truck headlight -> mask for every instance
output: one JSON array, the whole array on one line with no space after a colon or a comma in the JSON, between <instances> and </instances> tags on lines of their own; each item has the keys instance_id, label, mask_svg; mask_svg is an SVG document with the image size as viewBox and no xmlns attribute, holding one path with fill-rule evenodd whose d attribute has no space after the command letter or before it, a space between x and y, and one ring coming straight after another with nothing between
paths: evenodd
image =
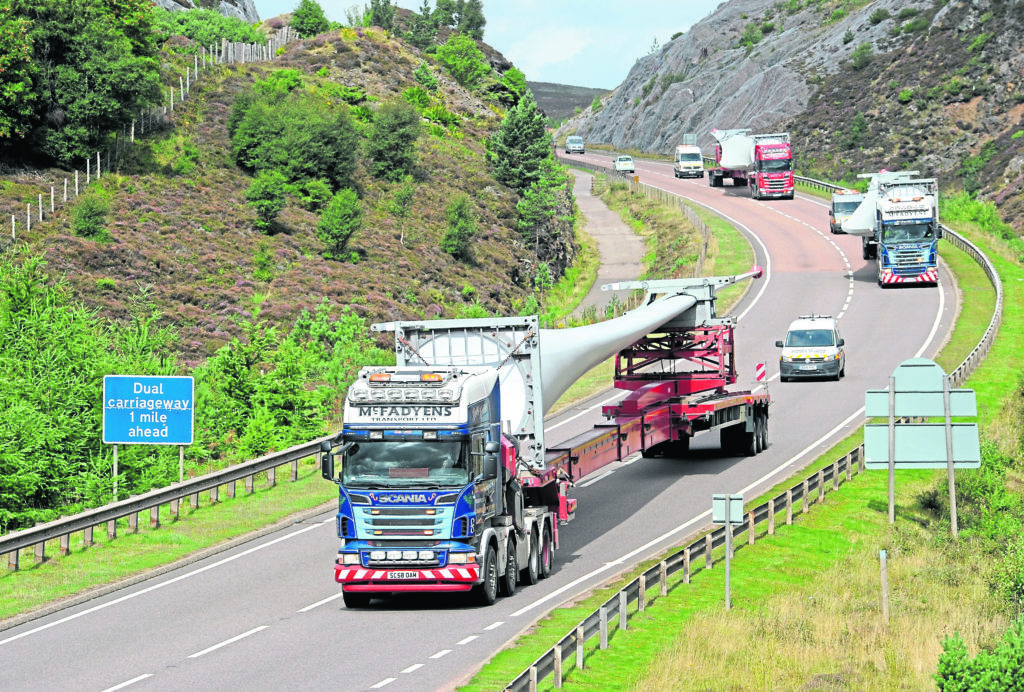
<instances>
[{"instance_id":1,"label":"truck headlight","mask_svg":"<svg viewBox=\"0 0 1024 692\"><path fill-rule=\"evenodd\" d=\"M358 553L343 553L341 556L341 563L344 565L360 565L360 557Z\"/></svg>"},{"instance_id":2,"label":"truck headlight","mask_svg":"<svg viewBox=\"0 0 1024 692\"><path fill-rule=\"evenodd\" d=\"M457 552L449 553L448 564L469 564L477 562L475 553Z\"/></svg>"},{"instance_id":3,"label":"truck headlight","mask_svg":"<svg viewBox=\"0 0 1024 692\"><path fill-rule=\"evenodd\" d=\"M427 561L434 560L435 558L434 552L429 550L425 550L423 551L419 551L418 555L418 559L422 561Z\"/></svg>"}]
</instances>

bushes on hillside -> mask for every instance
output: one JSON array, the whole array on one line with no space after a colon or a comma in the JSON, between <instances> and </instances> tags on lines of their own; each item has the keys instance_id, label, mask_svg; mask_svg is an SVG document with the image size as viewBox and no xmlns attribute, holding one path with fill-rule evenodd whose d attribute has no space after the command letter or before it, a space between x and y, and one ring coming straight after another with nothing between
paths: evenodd
<instances>
[{"instance_id":1,"label":"bushes on hillside","mask_svg":"<svg viewBox=\"0 0 1024 692\"><path fill-rule=\"evenodd\" d=\"M291 27L297 31L301 37L308 38L328 30L329 24L319 3L314 0L301 0L293 12L291 19Z\"/></svg>"},{"instance_id":2,"label":"bushes on hillside","mask_svg":"<svg viewBox=\"0 0 1024 692\"><path fill-rule=\"evenodd\" d=\"M421 132L420 114L412 104L405 100L388 103L381 107L374 118L373 127L367 143L367 152L372 162L372 171L376 177L392 181L396 181L413 172L416 161L416 142Z\"/></svg>"},{"instance_id":3,"label":"bushes on hillside","mask_svg":"<svg viewBox=\"0 0 1024 692\"><path fill-rule=\"evenodd\" d=\"M476 235L477 229L476 220L470 198L465 194L459 194L449 204L446 211L448 226L441 242L441 248L446 252L454 257L468 261L472 261L471 242Z\"/></svg>"},{"instance_id":4,"label":"bushes on hillside","mask_svg":"<svg viewBox=\"0 0 1024 692\"><path fill-rule=\"evenodd\" d=\"M110 447L101 442L103 376L109 374L162 375L183 374L170 353L177 336L172 327L160 326L161 319L142 293L126 322L108 322L71 300L66 283L46 277L44 260L17 251L0 256L0 534L112 500ZM190 468L204 470L211 460L226 457L236 461L305 441L323 433L325 424L361 365L393 363L393 356L376 348L363 319L346 309L338 313L325 301L312 313L305 311L285 335L259 321L243 322L243 336L228 343L192 374L196 378L195 441L184 456ZM118 497L141 493L178 481L178 451L171 446L126 445L118 456Z\"/></svg>"},{"instance_id":5,"label":"bushes on hillside","mask_svg":"<svg viewBox=\"0 0 1024 692\"><path fill-rule=\"evenodd\" d=\"M484 55L477 46L476 42L468 36L453 34L444 45L437 47L436 56L439 62L446 67L459 84L471 90L479 85L482 78L490 72L490 67Z\"/></svg>"},{"instance_id":6,"label":"bushes on hillside","mask_svg":"<svg viewBox=\"0 0 1024 692\"><path fill-rule=\"evenodd\" d=\"M187 11L170 11L160 7L153 7L154 27L161 42L165 42L172 36L177 35L186 37L191 40L192 44L175 48L180 52L191 53L200 51L202 46L208 48L212 44L220 45L222 39L233 42L266 44L266 36L253 25L239 18L223 15L214 10L198 8Z\"/></svg>"},{"instance_id":7,"label":"bushes on hillside","mask_svg":"<svg viewBox=\"0 0 1024 692\"><path fill-rule=\"evenodd\" d=\"M491 158L497 179L521 193L540 178L542 161L552 156L551 137L547 130L545 120L532 95L528 91L516 106L509 111L490 141Z\"/></svg>"},{"instance_id":8,"label":"bushes on hillside","mask_svg":"<svg viewBox=\"0 0 1024 692\"><path fill-rule=\"evenodd\" d=\"M354 233L361 228L362 220L362 209L358 197L352 189L344 189L335 194L322 213L317 229L318 236L326 246L324 254L326 258L340 260L344 258L343 252L348 241Z\"/></svg>"}]
</instances>

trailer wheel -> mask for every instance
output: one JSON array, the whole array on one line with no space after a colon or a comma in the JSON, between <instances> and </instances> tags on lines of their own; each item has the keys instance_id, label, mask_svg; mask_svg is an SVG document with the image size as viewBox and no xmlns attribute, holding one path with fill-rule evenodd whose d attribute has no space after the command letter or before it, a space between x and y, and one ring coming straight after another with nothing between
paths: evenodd
<instances>
[{"instance_id":1,"label":"trailer wheel","mask_svg":"<svg viewBox=\"0 0 1024 692\"><path fill-rule=\"evenodd\" d=\"M759 444L761 451L767 450L768 444L768 418L767 411L763 411L761 417L760 436L760 440Z\"/></svg>"},{"instance_id":2,"label":"trailer wheel","mask_svg":"<svg viewBox=\"0 0 1024 692\"><path fill-rule=\"evenodd\" d=\"M547 578L552 571L554 559L554 547L552 539L552 532L550 526L545 523L540 549L540 559L539 563L540 571L540 578Z\"/></svg>"},{"instance_id":3,"label":"trailer wheel","mask_svg":"<svg viewBox=\"0 0 1024 692\"><path fill-rule=\"evenodd\" d=\"M506 546L506 557L505 572L498 583L500 594L505 597L510 597L514 595L519 571L516 555L516 548L515 541L510 537Z\"/></svg>"},{"instance_id":4,"label":"trailer wheel","mask_svg":"<svg viewBox=\"0 0 1024 692\"><path fill-rule=\"evenodd\" d=\"M536 532L530 534L529 539L529 554L526 568L521 571L520 580L524 583L530 585L534 585L539 581L540 575L540 551L538 545L538 537Z\"/></svg>"},{"instance_id":5,"label":"trailer wheel","mask_svg":"<svg viewBox=\"0 0 1024 692\"><path fill-rule=\"evenodd\" d=\"M343 589L342 593L344 605L350 609L360 609L368 607L372 596L368 593L352 592Z\"/></svg>"},{"instance_id":6,"label":"trailer wheel","mask_svg":"<svg viewBox=\"0 0 1024 692\"><path fill-rule=\"evenodd\" d=\"M496 552L493 544L489 544L485 552L481 573L483 574L483 581L473 589L477 600L482 605L488 606L494 604L497 599L498 583L498 578L496 560Z\"/></svg>"}]
</instances>

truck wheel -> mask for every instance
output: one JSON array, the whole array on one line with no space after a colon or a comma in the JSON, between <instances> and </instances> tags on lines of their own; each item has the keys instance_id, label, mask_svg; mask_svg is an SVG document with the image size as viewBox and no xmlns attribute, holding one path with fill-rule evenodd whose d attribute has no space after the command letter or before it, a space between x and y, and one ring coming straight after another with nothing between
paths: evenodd
<instances>
[{"instance_id":1,"label":"truck wheel","mask_svg":"<svg viewBox=\"0 0 1024 692\"><path fill-rule=\"evenodd\" d=\"M483 581L475 587L475 593L476 599L480 605L490 606L497 600L498 582L498 578L496 560L496 552L492 544L487 546L481 571L483 577Z\"/></svg>"},{"instance_id":2,"label":"truck wheel","mask_svg":"<svg viewBox=\"0 0 1024 692\"><path fill-rule=\"evenodd\" d=\"M759 445L762 452L768 448L768 418L767 411L762 413L760 431L760 440Z\"/></svg>"},{"instance_id":3,"label":"truck wheel","mask_svg":"<svg viewBox=\"0 0 1024 692\"><path fill-rule=\"evenodd\" d=\"M498 584L501 596L510 597L514 595L516 586L519 569L516 554L516 546L514 540L510 538L506 547L506 557L505 572Z\"/></svg>"},{"instance_id":4,"label":"truck wheel","mask_svg":"<svg viewBox=\"0 0 1024 692\"><path fill-rule=\"evenodd\" d=\"M554 559L554 547L552 539L552 534L550 526L545 525L543 531L543 537L541 542L539 559L540 574L540 578L547 578L552 571Z\"/></svg>"},{"instance_id":5,"label":"truck wheel","mask_svg":"<svg viewBox=\"0 0 1024 692\"><path fill-rule=\"evenodd\" d=\"M343 600L347 608L354 609L360 609L368 607L371 598L370 593L352 592L342 589Z\"/></svg>"},{"instance_id":6,"label":"truck wheel","mask_svg":"<svg viewBox=\"0 0 1024 692\"><path fill-rule=\"evenodd\" d=\"M531 533L529 539L529 553L527 565L521 572L520 579L523 583L530 585L534 585L539 581L540 575L540 562L538 542L538 537L535 533Z\"/></svg>"}]
</instances>

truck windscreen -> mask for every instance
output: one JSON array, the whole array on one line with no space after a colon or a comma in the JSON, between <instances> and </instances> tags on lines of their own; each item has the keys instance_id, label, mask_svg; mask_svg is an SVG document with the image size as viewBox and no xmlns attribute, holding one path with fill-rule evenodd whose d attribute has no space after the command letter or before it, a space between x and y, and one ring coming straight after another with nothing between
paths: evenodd
<instances>
[{"instance_id":1,"label":"truck windscreen","mask_svg":"<svg viewBox=\"0 0 1024 692\"><path fill-rule=\"evenodd\" d=\"M791 170L792 163L792 159L770 159L758 161L758 170L769 173L784 172Z\"/></svg>"},{"instance_id":2,"label":"truck windscreen","mask_svg":"<svg viewBox=\"0 0 1024 692\"><path fill-rule=\"evenodd\" d=\"M837 215L848 215L854 213L860 204L860 200L855 201L836 201L833 205L834 213Z\"/></svg>"},{"instance_id":3,"label":"truck windscreen","mask_svg":"<svg viewBox=\"0 0 1024 692\"><path fill-rule=\"evenodd\" d=\"M697 153L678 153L677 156L677 161L682 162L701 162L702 160L701 154Z\"/></svg>"},{"instance_id":4,"label":"truck windscreen","mask_svg":"<svg viewBox=\"0 0 1024 692\"><path fill-rule=\"evenodd\" d=\"M891 243L896 243L917 242L931 240L934 236L931 225L927 223L888 225L883 226L882 242L886 244Z\"/></svg>"},{"instance_id":5,"label":"truck windscreen","mask_svg":"<svg viewBox=\"0 0 1024 692\"><path fill-rule=\"evenodd\" d=\"M347 487L415 487L434 486L457 487L466 485L470 480L464 441L360 441L348 451L343 463L342 482Z\"/></svg>"}]
</instances>

